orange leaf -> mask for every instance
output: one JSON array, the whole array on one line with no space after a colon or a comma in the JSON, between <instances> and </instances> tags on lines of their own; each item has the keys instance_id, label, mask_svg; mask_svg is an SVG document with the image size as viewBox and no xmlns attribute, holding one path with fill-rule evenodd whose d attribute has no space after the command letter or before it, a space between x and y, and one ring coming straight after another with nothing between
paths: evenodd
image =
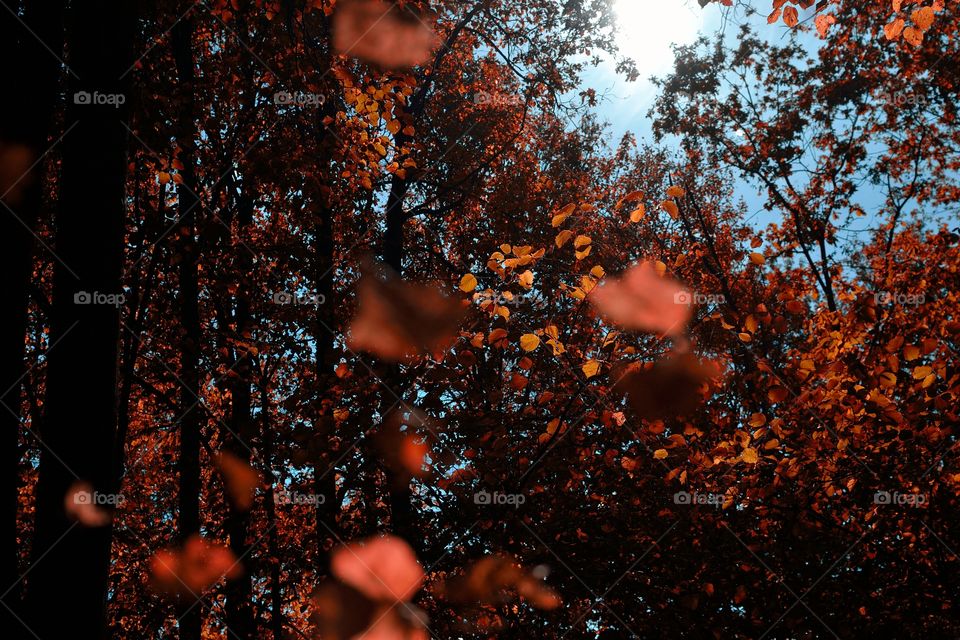
<instances>
[{"instance_id":1,"label":"orange leaf","mask_svg":"<svg viewBox=\"0 0 960 640\"><path fill-rule=\"evenodd\" d=\"M255 499L256 490L260 483L260 475L248 463L232 453L225 451L221 451L214 456L214 464L223 477L227 493L232 503L239 509L243 511L249 510Z\"/></svg>"},{"instance_id":2,"label":"orange leaf","mask_svg":"<svg viewBox=\"0 0 960 640\"><path fill-rule=\"evenodd\" d=\"M477 281L476 277L471 274L467 274L462 277L460 283L459 288L463 291L467 293L471 292L475 290L477 286Z\"/></svg>"},{"instance_id":3,"label":"orange leaf","mask_svg":"<svg viewBox=\"0 0 960 640\"><path fill-rule=\"evenodd\" d=\"M783 13L783 18L784 22L787 26L792 28L797 26L799 22L799 18L797 8L790 6L784 8Z\"/></svg>"},{"instance_id":4,"label":"orange leaf","mask_svg":"<svg viewBox=\"0 0 960 640\"><path fill-rule=\"evenodd\" d=\"M768 397L771 402L775 403L779 403L784 401L788 397L789 393L787 389L781 386L776 386L771 388L768 392Z\"/></svg>"},{"instance_id":5,"label":"orange leaf","mask_svg":"<svg viewBox=\"0 0 960 640\"><path fill-rule=\"evenodd\" d=\"M680 284L671 279L659 276L651 263L646 262L630 268L620 280L606 280L590 293L589 300L607 319L628 329L647 331L673 336L682 335L692 312L686 293Z\"/></svg>"},{"instance_id":6,"label":"orange leaf","mask_svg":"<svg viewBox=\"0 0 960 640\"><path fill-rule=\"evenodd\" d=\"M884 27L884 32L887 40L894 40L900 37L905 27L905 21L901 18L898 17Z\"/></svg>"},{"instance_id":7,"label":"orange leaf","mask_svg":"<svg viewBox=\"0 0 960 640\"><path fill-rule=\"evenodd\" d=\"M676 203L672 201L667 200L662 203L662 207L670 216L673 220L677 220L679 217L679 209Z\"/></svg>"},{"instance_id":8,"label":"orange leaf","mask_svg":"<svg viewBox=\"0 0 960 640\"><path fill-rule=\"evenodd\" d=\"M922 43L924 38L923 31L911 26L912 27L906 27L903 31L903 39L915 47L919 47Z\"/></svg>"},{"instance_id":9,"label":"orange leaf","mask_svg":"<svg viewBox=\"0 0 960 640\"><path fill-rule=\"evenodd\" d=\"M914 11L911 15L912 20L917 27L922 31L927 31L932 25L935 18L934 10L930 7L923 7Z\"/></svg>"}]
</instances>

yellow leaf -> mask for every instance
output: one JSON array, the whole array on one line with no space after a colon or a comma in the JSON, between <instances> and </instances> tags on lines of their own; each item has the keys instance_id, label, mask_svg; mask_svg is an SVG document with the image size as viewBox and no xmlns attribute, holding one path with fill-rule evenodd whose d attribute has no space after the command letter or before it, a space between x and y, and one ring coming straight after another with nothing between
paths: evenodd
<instances>
[{"instance_id":1,"label":"yellow leaf","mask_svg":"<svg viewBox=\"0 0 960 640\"><path fill-rule=\"evenodd\" d=\"M551 338L547 342L551 347L555 356L563 354L566 351L564 346L559 340Z\"/></svg>"},{"instance_id":2,"label":"yellow leaf","mask_svg":"<svg viewBox=\"0 0 960 640\"><path fill-rule=\"evenodd\" d=\"M532 286L534 278L532 271L528 270L523 273L519 275L518 280L520 285L529 290Z\"/></svg>"},{"instance_id":3,"label":"yellow leaf","mask_svg":"<svg viewBox=\"0 0 960 640\"><path fill-rule=\"evenodd\" d=\"M757 451L753 447L749 447L743 450L741 455L741 459L745 462L749 464L755 464L758 462L759 458Z\"/></svg>"},{"instance_id":4,"label":"yellow leaf","mask_svg":"<svg viewBox=\"0 0 960 640\"><path fill-rule=\"evenodd\" d=\"M654 452L654 458L660 460L664 459L668 457L668 452L664 449L659 449Z\"/></svg>"},{"instance_id":5,"label":"yellow leaf","mask_svg":"<svg viewBox=\"0 0 960 640\"><path fill-rule=\"evenodd\" d=\"M519 341L522 349L527 352L531 352L537 349L540 344L540 338L534 334L524 334Z\"/></svg>"},{"instance_id":6,"label":"yellow leaf","mask_svg":"<svg viewBox=\"0 0 960 640\"><path fill-rule=\"evenodd\" d=\"M568 230L563 230L556 236L555 241L556 246L559 248L563 247L574 235L572 231Z\"/></svg>"},{"instance_id":7,"label":"yellow leaf","mask_svg":"<svg viewBox=\"0 0 960 640\"><path fill-rule=\"evenodd\" d=\"M766 418L763 414L759 413L754 413L751 417L749 422L750 426L754 427L758 427L763 426L766 422Z\"/></svg>"},{"instance_id":8,"label":"yellow leaf","mask_svg":"<svg viewBox=\"0 0 960 640\"><path fill-rule=\"evenodd\" d=\"M589 276L581 276L581 289L585 294L589 294L597 285L597 281Z\"/></svg>"},{"instance_id":9,"label":"yellow leaf","mask_svg":"<svg viewBox=\"0 0 960 640\"><path fill-rule=\"evenodd\" d=\"M560 225L575 211L576 205L572 203L567 205L555 213L552 219L552 225L554 228Z\"/></svg>"},{"instance_id":10,"label":"yellow leaf","mask_svg":"<svg viewBox=\"0 0 960 640\"><path fill-rule=\"evenodd\" d=\"M600 365L598 361L591 359L582 366L582 370L584 374L588 379L594 377L599 373Z\"/></svg>"},{"instance_id":11,"label":"yellow leaf","mask_svg":"<svg viewBox=\"0 0 960 640\"><path fill-rule=\"evenodd\" d=\"M462 277L459 287L463 292L469 293L476 289L478 283L476 277L471 274L467 274Z\"/></svg>"},{"instance_id":12,"label":"yellow leaf","mask_svg":"<svg viewBox=\"0 0 960 640\"><path fill-rule=\"evenodd\" d=\"M581 249L585 246L592 244L592 239L588 236L582 235L578 235L575 241L574 245L576 249Z\"/></svg>"},{"instance_id":13,"label":"yellow leaf","mask_svg":"<svg viewBox=\"0 0 960 640\"><path fill-rule=\"evenodd\" d=\"M645 206L641 203L630 215L630 219L632 223L638 223L644 218L646 213Z\"/></svg>"}]
</instances>

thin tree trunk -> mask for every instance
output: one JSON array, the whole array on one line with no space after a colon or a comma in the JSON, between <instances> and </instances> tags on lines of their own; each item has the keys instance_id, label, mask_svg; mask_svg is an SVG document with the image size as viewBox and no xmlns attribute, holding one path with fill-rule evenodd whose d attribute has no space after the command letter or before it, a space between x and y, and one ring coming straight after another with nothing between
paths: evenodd
<instances>
[{"instance_id":1,"label":"thin tree trunk","mask_svg":"<svg viewBox=\"0 0 960 640\"><path fill-rule=\"evenodd\" d=\"M336 93L332 89L326 92L329 99L325 101L317 116L317 144L321 160L319 164L319 187L316 194L319 204L314 227L314 281L320 302L314 327L317 392L314 429L318 438L325 438L329 444L333 442L333 404L323 397L333 385L333 367L336 356L334 346L334 332L337 326L334 300L334 240L333 213L330 201L329 177L332 160L331 146L336 138L324 122L328 118L334 119L338 107L332 98ZM313 493L324 498L316 504L316 533L317 549L314 565L318 579L329 574L329 555L340 535L337 515L339 508L336 498L335 457L337 453L332 446L327 446L314 462L313 477ZM330 69L330 48L322 53L322 64L318 71L323 78ZM329 46L330 38L329 23L324 22L325 40ZM328 81L326 87L335 86Z\"/></svg>"},{"instance_id":2,"label":"thin tree trunk","mask_svg":"<svg viewBox=\"0 0 960 640\"><path fill-rule=\"evenodd\" d=\"M192 46L193 26L191 18L185 18L175 25L171 33L172 48L180 84L182 104L179 120L180 136L179 142L183 181L178 190L179 237L176 257L179 273L179 313L182 335L180 347L180 395L179 508L178 535L182 542L200 531L200 497L201 485L200 448L203 411L200 400L200 356L201 332L199 312L199 248L196 238L196 221L200 205L197 195L194 82L195 74ZM188 598L183 601L178 615L181 640L200 640L204 608Z\"/></svg>"},{"instance_id":3,"label":"thin tree trunk","mask_svg":"<svg viewBox=\"0 0 960 640\"><path fill-rule=\"evenodd\" d=\"M326 195L322 195L323 202L320 207L314 233L316 239L315 258L315 280L320 298L323 302L317 309L317 321L315 326L316 354L316 378L318 382L317 416L315 427L317 436L331 442L333 438L332 402L324 402L322 395L331 387L333 362L335 357L333 331L336 325L333 300L333 241L332 212L327 202ZM319 578L329 574L329 553L337 542L338 530L335 471L332 467L335 462L335 453L329 445L314 463L314 493L324 498L316 504L317 553L314 564Z\"/></svg>"},{"instance_id":4,"label":"thin tree trunk","mask_svg":"<svg viewBox=\"0 0 960 640\"><path fill-rule=\"evenodd\" d=\"M239 280L238 284L234 323L238 341L235 347L236 358L233 367L231 413L229 426L230 430L225 439L225 449L242 460L249 462L251 457L253 430L251 389L253 362L248 343L252 338L253 323L250 300L250 277L253 266L252 255L244 243L244 236L252 223L254 202L251 191L246 178L241 187L237 217L238 237L232 248L236 257L236 270ZM252 640L254 636L254 624L251 603L252 585L251 574L247 569L242 576L228 582L226 589L226 623L231 632L230 636L236 640ZM247 545L249 534L249 512L231 506L226 525L232 551L239 558L247 556Z\"/></svg>"},{"instance_id":5,"label":"thin tree trunk","mask_svg":"<svg viewBox=\"0 0 960 640\"><path fill-rule=\"evenodd\" d=\"M109 571L111 527L85 528L68 520L63 505L70 486L79 479L90 482L99 493L114 493L112 457L116 425L116 397L119 306L93 297L119 294L122 270L127 146L126 123L130 96L122 77L132 61L135 5L97 0L72 6L67 15L69 63L72 73L68 87L67 127L73 127L61 141L62 172L56 230L53 304L44 421L40 433L42 444L37 490L36 526L28 593L32 632L42 640L63 638L63 623L68 620L75 637L97 639L106 637L106 596ZM123 104L101 104L76 98L77 91L104 96L124 96Z\"/></svg>"},{"instance_id":6,"label":"thin tree trunk","mask_svg":"<svg viewBox=\"0 0 960 640\"><path fill-rule=\"evenodd\" d=\"M419 555L423 553L423 545L415 530L414 513L412 502L412 492L409 482L403 483L396 476L395 472L387 467L386 472L393 531L396 535L406 540ZM402 205L407 183L395 181L388 200L387 215L387 224L384 238L383 253L384 262L402 277L404 248L403 243L403 227L406 216ZM403 387L400 383L400 373L398 367L390 367L384 381L402 399L404 394ZM401 405L394 406L395 399L391 394L380 402L385 407L394 407L381 417L383 421L389 420L389 413L404 409Z\"/></svg>"},{"instance_id":7,"label":"thin tree trunk","mask_svg":"<svg viewBox=\"0 0 960 640\"><path fill-rule=\"evenodd\" d=\"M4 251L0 253L0 270L4 275L0 291L9 313L7 328L0 335L0 427L3 455L0 485L0 583L12 587L2 600L7 607L0 607L0 627L28 633L15 618L22 617L21 605L22 585L19 579L18 511L19 503L19 470L22 453L19 443L22 379L25 373L24 356L29 285L35 241L31 231L36 225L43 198L43 161L23 176L13 159L21 152L32 165L46 150L58 85L59 69L57 60L42 49L44 45L57 52L63 52L62 1L41 4L35 1L27 2L22 26L14 15L18 2L0 0L0 63L10 91L0 103L0 172L6 179L0 178L0 236L5 239Z\"/></svg>"}]
</instances>

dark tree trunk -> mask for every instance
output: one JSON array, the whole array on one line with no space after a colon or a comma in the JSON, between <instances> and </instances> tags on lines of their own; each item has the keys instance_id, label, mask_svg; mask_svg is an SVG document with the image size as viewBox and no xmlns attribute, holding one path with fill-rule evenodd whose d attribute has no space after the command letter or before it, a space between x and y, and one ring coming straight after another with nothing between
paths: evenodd
<instances>
[{"instance_id":1,"label":"dark tree trunk","mask_svg":"<svg viewBox=\"0 0 960 640\"><path fill-rule=\"evenodd\" d=\"M320 185L315 195L318 205L314 227L314 258L313 262L314 280L320 302L314 326L316 373L315 437L328 443L313 464L313 493L324 498L316 504L316 533L317 549L314 564L318 579L329 574L329 555L339 536L338 505L336 495L335 463L339 452L332 447L334 425L332 400L324 397L334 383L333 369L336 358L334 336L337 326L333 284L335 275L334 250L334 216L330 199L330 172L332 164L331 146L336 138L324 120L328 118L335 119L337 104L331 97L336 95L335 84L328 81L325 86L330 88L326 93L329 99L325 101L317 116L317 143L320 159L319 165ZM330 48L321 54L322 64L318 70L322 77L327 75L330 68ZM329 46L330 38L329 23L325 23L325 40Z\"/></svg>"},{"instance_id":2,"label":"dark tree trunk","mask_svg":"<svg viewBox=\"0 0 960 640\"><path fill-rule=\"evenodd\" d=\"M179 129L183 182L178 188L179 224L176 259L179 279L179 314L182 336L179 351L180 359L179 376L181 385L180 394L179 508L178 535L182 542L200 531L200 493L201 489L200 448L204 412L200 394L200 355L201 333L199 310L199 248L196 238L196 222L200 206L197 195L194 82L195 74L192 46L193 26L191 18L185 18L175 25L171 33L171 43L180 84L181 106ZM203 615L203 606L186 597L178 615L181 640L200 640Z\"/></svg>"},{"instance_id":3,"label":"dark tree trunk","mask_svg":"<svg viewBox=\"0 0 960 640\"><path fill-rule=\"evenodd\" d=\"M403 275L404 239L403 227L407 218L403 206L407 185L405 181L395 179L388 197L385 234L382 253L384 262L399 275ZM423 553L423 545L415 530L414 513L410 483L403 483L397 477L395 472L387 467L386 472L390 503L393 533L406 540L419 555ZM402 399L404 394L398 367L390 367L384 381ZM384 391L386 395L380 404L385 408L392 407L382 418L385 422L392 411L404 410L401 405L394 405L396 399L390 391Z\"/></svg>"},{"instance_id":4,"label":"dark tree trunk","mask_svg":"<svg viewBox=\"0 0 960 640\"><path fill-rule=\"evenodd\" d=\"M316 377L319 385L316 412L315 437L332 442L334 425L332 402L327 401L323 396L332 385L334 358L334 331L336 326L335 307L333 303L333 236L332 213L325 194L321 194L321 204L314 233L316 238L315 259L315 278L321 303L317 309L317 320L315 328L316 350ZM315 568L319 577L329 574L329 553L337 542L338 530L335 471L332 467L335 463L336 450L327 445L314 463L314 493L324 499L317 503L316 512L317 554L315 561Z\"/></svg>"},{"instance_id":5,"label":"dark tree trunk","mask_svg":"<svg viewBox=\"0 0 960 640\"><path fill-rule=\"evenodd\" d=\"M0 627L27 633L15 618L22 615L17 516L19 488L19 467L22 454L19 444L22 379L25 373L24 356L29 284L35 240L32 234L42 202L44 161L23 177L11 159L21 150L33 165L46 150L59 79L59 62L43 49L44 45L59 53L63 51L62 2L27 2L22 25L12 13L20 3L9 0L0 0L0 63L9 88L0 104L0 172L6 179L0 178L0 235L5 241L4 251L0 252L0 270L3 274L2 297L8 310L7 329L0 334L0 427L3 454L0 486L0 529L0 583L11 589L3 598L4 607L0 607Z\"/></svg>"},{"instance_id":6,"label":"dark tree trunk","mask_svg":"<svg viewBox=\"0 0 960 640\"><path fill-rule=\"evenodd\" d=\"M252 223L254 204L252 191L245 180L241 188L237 217L238 239L233 244L238 282L236 302L233 320L237 336L231 388L232 399L229 431L224 439L225 449L242 460L250 462L252 447L253 430L251 385L252 381L253 359L248 345L252 337L253 324L250 301L250 278L253 265L252 255L245 244L244 236ZM250 571L245 570L243 575L226 583L226 623L231 632L230 636L236 640L254 640L254 623L251 605L252 583ZM231 506L227 519L226 526L231 548L238 559L247 556L250 518L248 510L241 510Z\"/></svg>"},{"instance_id":7,"label":"dark tree trunk","mask_svg":"<svg viewBox=\"0 0 960 640\"><path fill-rule=\"evenodd\" d=\"M127 142L128 88L122 78L131 64L134 27L133 4L93 1L73 6L66 17L70 73L66 125L70 129L61 142L62 166L59 209L56 219L54 287L44 421L40 431L42 447L37 488L36 529L32 551L34 560L29 576L30 623L34 634L43 640L63 638L63 623L68 620L74 637L97 639L105 637L105 606L109 569L111 528L85 528L67 520L63 504L70 485L80 479L90 482L98 493L115 493L112 460L116 423L116 394L119 306L94 297L120 294L122 272ZM78 91L90 96L125 96L108 104L77 98Z\"/></svg>"},{"instance_id":8,"label":"dark tree trunk","mask_svg":"<svg viewBox=\"0 0 960 640\"><path fill-rule=\"evenodd\" d=\"M406 180L394 177L388 197L386 209L386 227L383 245L383 259L386 264L392 267L397 274L402 274L402 268L404 256L404 225L406 221L406 213L403 207L403 203L408 186Z\"/></svg>"}]
</instances>

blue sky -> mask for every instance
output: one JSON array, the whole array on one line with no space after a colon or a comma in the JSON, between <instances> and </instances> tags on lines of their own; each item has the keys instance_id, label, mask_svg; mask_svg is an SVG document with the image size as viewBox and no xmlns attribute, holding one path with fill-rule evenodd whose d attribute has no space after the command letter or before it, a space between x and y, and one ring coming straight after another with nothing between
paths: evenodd
<instances>
[{"instance_id":1,"label":"blue sky","mask_svg":"<svg viewBox=\"0 0 960 640\"><path fill-rule=\"evenodd\" d=\"M729 46L735 46L740 24L748 21L756 34L773 42L787 37L791 30L782 23L768 24L765 9L769 9L769 0L759 0L752 5L760 11L749 17L741 10L725 18L723 13L732 11L713 3L702 9L697 0L612 0L619 17L620 34L618 42L622 52L634 58L640 71L640 78L632 83L617 74L612 60L608 59L584 73L583 86L595 89L599 102L596 114L607 123L609 134L607 142L613 149L627 132L633 133L640 144L654 142L650 119L647 115L658 93L650 78L654 76L664 77L671 72L673 64L672 44L691 44L701 34L711 37L724 32ZM883 194L864 183L854 199L868 215L851 221L842 220L841 243L852 240L856 244L866 239L862 234L879 225L884 219L886 204ZM768 195L755 184L737 178L734 184L735 195L746 204L746 221L758 230L779 219L779 212L763 210ZM798 34L799 41L806 45L813 59L820 44L820 39L812 29ZM812 17L812 8L800 14L804 22ZM928 210L938 222L945 212ZM669 147L677 142L666 139L659 145Z\"/></svg>"},{"instance_id":2,"label":"blue sky","mask_svg":"<svg viewBox=\"0 0 960 640\"><path fill-rule=\"evenodd\" d=\"M640 144L654 141L648 112L656 96L656 88L650 80L652 76L665 76L671 71L674 58L669 44L691 44L701 33L710 37L723 31L735 39L737 32L736 24L724 24L722 8L714 3L702 9L696 0L614 0L621 20L619 43L624 52L634 57L642 75L636 82L629 82L615 71L615 66L610 59L585 74L584 83L595 90L601 101L598 113L608 123L611 145L615 146L626 132L632 132ZM738 181L736 192L746 203L753 224L760 227L775 219L777 215L761 210L766 194L760 194L755 187L743 181ZM762 13L748 18L741 13L735 17L737 21L747 20L756 26L756 32L780 39L788 30L783 24L769 25Z\"/></svg>"},{"instance_id":3,"label":"blue sky","mask_svg":"<svg viewBox=\"0 0 960 640\"><path fill-rule=\"evenodd\" d=\"M641 73L640 80L629 82L615 72L614 64L609 60L586 75L585 83L597 91L598 96L605 96L599 113L610 122L613 139L618 140L628 131L632 131L638 138L652 141L650 123L646 115L656 95L656 89L650 81L651 75L664 76L670 72L674 60L669 43L688 44L694 41L699 33L715 34L722 28L720 7L711 4L702 10L695 0L615 0L620 19L620 34L618 42L624 53L634 58Z\"/></svg>"}]
</instances>

